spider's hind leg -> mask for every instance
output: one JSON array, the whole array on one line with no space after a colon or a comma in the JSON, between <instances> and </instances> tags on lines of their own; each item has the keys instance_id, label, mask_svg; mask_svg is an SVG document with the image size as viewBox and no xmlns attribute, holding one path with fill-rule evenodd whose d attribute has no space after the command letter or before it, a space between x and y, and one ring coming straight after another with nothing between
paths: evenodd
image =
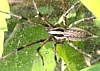
<instances>
[{"instance_id":1,"label":"spider's hind leg","mask_svg":"<svg viewBox=\"0 0 100 71\"><path fill-rule=\"evenodd\" d=\"M90 58L93 57L89 54L88 54L80 49L72 43L69 41L67 42L68 44L69 45L73 48L81 53L86 56Z\"/></svg>"},{"instance_id":2,"label":"spider's hind leg","mask_svg":"<svg viewBox=\"0 0 100 71\"><path fill-rule=\"evenodd\" d=\"M72 23L67 27L70 28L80 23L81 22L87 21L95 19L94 15L93 17L89 17L80 19Z\"/></svg>"}]
</instances>

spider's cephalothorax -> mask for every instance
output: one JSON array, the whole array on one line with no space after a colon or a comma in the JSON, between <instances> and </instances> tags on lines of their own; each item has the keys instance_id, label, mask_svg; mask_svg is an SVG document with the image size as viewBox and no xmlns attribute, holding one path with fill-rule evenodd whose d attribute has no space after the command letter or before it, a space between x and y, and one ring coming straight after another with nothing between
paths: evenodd
<instances>
[{"instance_id":1,"label":"spider's cephalothorax","mask_svg":"<svg viewBox=\"0 0 100 71\"><path fill-rule=\"evenodd\" d=\"M45 23L46 24L41 24L34 21L31 21L31 20L24 17L20 16L14 14L1 11L0 12L12 15L13 16L23 20L26 20L31 23L33 22L34 24L37 23L39 25L41 25L45 27L49 35L50 36L46 39L41 39L37 41L24 45L16 49L3 57L0 59L4 59L6 58L12 54L20 50L22 50L22 49L30 46L37 43L42 42L42 44L38 47L37 52L41 58L44 66L44 61L42 56L39 51L40 51L40 50L44 44L50 41L55 41L54 46L54 56L56 64L57 64L56 49L56 44L61 43L65 41L67 41L68 44L75 49L81 53L89 57L90 57L92 56L88 54L83 51L70 42L71 41L83 41L90 38L97 38L97 36L92 34L92 33L89 32L83 29L74 27L73 26L80 23L81 22L95 19L95 17L90 17L81 19L72 23L66 28L63 27L63 28L59 26L59 28L57 23L54 25L53 25L50 23L48 21L39 11L36 4L34 0L33 1L34 7L37 13L38 17L40 17ZM67 10L63 15L63 19L62 21L64 26L66 27L66 17L71 10L76 6L74 5L77 5L80 1L75 2L77 3L73 3L75 4L71 6L70 9Z\"/></svg>"}]
</instances>

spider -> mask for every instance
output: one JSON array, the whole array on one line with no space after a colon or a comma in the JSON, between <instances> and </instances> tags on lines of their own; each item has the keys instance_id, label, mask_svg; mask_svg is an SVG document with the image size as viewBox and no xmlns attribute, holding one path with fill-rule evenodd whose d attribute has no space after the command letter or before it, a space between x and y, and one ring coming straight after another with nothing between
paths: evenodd
<instances>
[{"instance_id":1,"label":"spider","mask_svg":"<svg viewBox=\"0 0 100 71\"><path fill-rule=\"evenodd\" d=\"M81 2L79 1L78 1L71 6L63 15L62 18L64 19L62 20L64 28L63 26L62 28L59 24L59 22L55 23L54 25L49 22L43 15L44 14L40 13L34 0L33 1L34 7L39 18L45 22L45 24L38 23L34 21L24 17L16 15L12 13L9 13L1 11L0 12L4 13L9 14L12 16L16 17L20 19L28 21L30 23L32 23L44 26L47 31L49 35L50 36L46 39L41 39L34 42L32 42L28 44L22 45L24 46L19 47L6 55L1 58L1 60L6 58L15 53L18 51L19 51L32 45L42 42L42 44L37 48L37 52L40 57L41 57L43 65L44 65L44 61L43 57L40 52L40 50L42 47L44 45L48 42L52 41L56 42L54 44L54 59L56 64L58 65L56 53L56 48L57 44L64 43L62 42L67 41L68 44L73 48L84 55L89 56L87 57L91 57L92 56L88 54L80 49L72 43L69 41L84 41L88 39L95 38L97 38L97 36L92 34L92 33L89 32L83 29L75 27L72 26L74 26L80 23L80 22L87 21L95 19L95 17L93 17L83 18L72 23L67 27L66 17L73 8L79 3Z\"/></svg>"}]
</instances>

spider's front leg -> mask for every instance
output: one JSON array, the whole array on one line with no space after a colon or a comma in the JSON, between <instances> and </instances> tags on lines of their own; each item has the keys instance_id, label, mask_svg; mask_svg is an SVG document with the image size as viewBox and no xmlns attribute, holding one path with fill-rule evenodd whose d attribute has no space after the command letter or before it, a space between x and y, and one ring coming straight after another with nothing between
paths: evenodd
<instances>
[{"instance_id":1,"label":"spider's front leg","mask_svg":"<svg viewBox=\"0 0 100 71\"><path fill-rule=\"evenodd\" d=\"M5 59L15 53L23 49L33 45L39 43L39 42L43 42L47 39L40 39L40 40L33 42L32 42L28 44L22 45L24 46L19 47L16 49L7 54L1 58L0 59L1 60Z\"/></svg>"},{"instance_id":2,"label":"spider's front leg","mask_svg":"<svg viewBox=\"0 0 100 71\"><path fill-rule=\"evenodd\" d=\"M43 65L44 65L44 61L43 57L39 51L40 51L40 50L43 46L45 44L50 41L52 37L50 35L50 37L43 41L43 43L37 48L37 52L40 57L41 57Z\"/></svg>"},{"instance_id":3,"label":"spider's front leg","mask_svg":"<svg viewBox=\"0 0 100 71\"><path fill-rule=\"evenodd\" d=\"M54 46L54 59L56 63L56 65L58 65L56 53L56 49L57 43L55 41Z\"/></svg>"},{"instance_id":4,"label":"spider's front leg","mask_svg":"<svg viewBox=\"0 0 100 71\"><path fill-rule=\"evenodd\" d=\"M60 71L61 69L57 61L57 57L56 54L57 50L56 52L57 42L55 42L54 45L54 58L56 65Z\"/></svg>"},{"instance_id":5,"label":"spider's front leg","mask_svg":"<svg viewBox=\"0 0 100 71\"><path fill-rule=\"evenodd\" d=\"M52 28L53 26L44 16L40 13L34 0L33 1L34 7L39 18L40 16L41 20L43 20L46 24L47 25Z\"/></svg>"}]
</instances>

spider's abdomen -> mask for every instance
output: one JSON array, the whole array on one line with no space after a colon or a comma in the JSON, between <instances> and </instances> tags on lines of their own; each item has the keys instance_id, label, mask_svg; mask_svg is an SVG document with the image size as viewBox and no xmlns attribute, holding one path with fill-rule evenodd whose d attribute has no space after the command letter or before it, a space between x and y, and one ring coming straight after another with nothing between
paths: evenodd
<instances>
[{"instance_id":1,"label":"spider's abdomen","mask_svg":"<svg viewBox=\"0 0 100 71\"><path fill-rule=\"evenodd\" d=\"M73 27L75 28L71 28L69 29L64 31L64 37L67 37L67 40L76 41L83 41L89 38L97 38L97 36L92 34L92 33L89 32L80 28Z\"/></svg>"}]
</instances>

